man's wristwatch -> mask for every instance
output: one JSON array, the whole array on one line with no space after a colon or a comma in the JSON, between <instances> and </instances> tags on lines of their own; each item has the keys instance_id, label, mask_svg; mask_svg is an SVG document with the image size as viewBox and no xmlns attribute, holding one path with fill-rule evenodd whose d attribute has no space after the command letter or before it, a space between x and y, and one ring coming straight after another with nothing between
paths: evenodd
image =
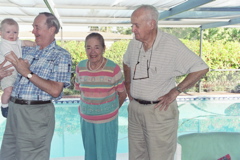
<instances>
[{"instance_id":1,"label":"man's wristwatch","mask_svg":"<svg viewBox=\"0 0 240 160\"><path fill-rule=\"evenodd\" d=\"M178 92L181 93L183 92L181 88L179 87L175 87Z\"/></svg>"},{"instance_id":2,"label":"man's wristwatch","mask_svg":"<svg viewBox=\"0 0 240 160\"><path fill-rule=\"evenodd\" d=\"M32 72L27 75L27 79L33 78L32 77L34 73Z\"/></svg>"}]
</instances>

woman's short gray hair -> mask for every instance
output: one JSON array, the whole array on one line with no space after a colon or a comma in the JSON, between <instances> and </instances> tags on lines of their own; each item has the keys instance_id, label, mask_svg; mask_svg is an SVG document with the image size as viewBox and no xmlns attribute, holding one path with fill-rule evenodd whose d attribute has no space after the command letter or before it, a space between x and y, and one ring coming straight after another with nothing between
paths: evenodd
<instances>
[{"instance_id":1,"label":"woman's short gray hair","mask_svg":"<svg viewBox=\"0 0 240 160\"><path fill-rule=\"evenodd\" d=\"M58 20L55 15L54 15L51 13L46 12L43 12L39 13L39 15L43 14L44 15L47 17L46 23L48 27L48 28L53 27L55 27L56 28L55 33L56 35L58 33L60 28L60 24Z\"/></svg>"}]
</instances>

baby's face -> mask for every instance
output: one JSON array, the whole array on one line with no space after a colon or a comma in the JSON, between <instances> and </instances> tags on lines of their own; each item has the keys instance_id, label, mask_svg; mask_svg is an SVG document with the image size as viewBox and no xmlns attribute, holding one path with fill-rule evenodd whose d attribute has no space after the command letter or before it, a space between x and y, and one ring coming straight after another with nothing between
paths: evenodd
<instances>
[{"instance_id":1,"label":"baby's face","mask_svg":"<svg viewBox=\"0 0 240 160\"><path fill-rule=\"evenodd\" d=\"M4 24L2 27L1 37L6 40L11 41L16 41L18 38L19 31L18 26L14 25L12 25Z\"/></svg>"}]
</instances>

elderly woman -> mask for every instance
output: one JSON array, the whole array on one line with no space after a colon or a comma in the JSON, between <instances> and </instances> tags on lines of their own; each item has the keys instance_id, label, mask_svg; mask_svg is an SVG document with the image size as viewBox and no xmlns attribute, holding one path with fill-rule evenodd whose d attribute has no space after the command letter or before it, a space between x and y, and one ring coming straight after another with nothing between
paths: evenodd
<instances>
[{"instance_id":1,"label":"elderly woman","mask_svg":"<svg viewBox=\"0 0 240 160\"><path fill-rule=\"evenodd\" d=\"M81 117L81 124L83 143L85 151L85 160L115 160L116 156L118 136L118 111L127 96L125 88L124 83L123 75L120 68L117 64L110 60L105 58L103 54L105 50L105 45L103 37L98 33L91 33L86 37L85 42L85 48L87 55L88 59L82 61L77 65L76 70L76 74L75 89L81 91L81 100L79 108L79 113Z\"/></svg>"}]
</instances>

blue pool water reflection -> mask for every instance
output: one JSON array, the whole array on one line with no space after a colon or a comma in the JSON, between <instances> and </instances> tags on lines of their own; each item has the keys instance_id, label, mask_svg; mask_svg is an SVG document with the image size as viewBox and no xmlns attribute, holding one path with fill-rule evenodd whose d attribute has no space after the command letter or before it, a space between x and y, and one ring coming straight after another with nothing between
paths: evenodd
<instances>
[{"instance_id":1,"label":"blue pool water reflection","mask_svg":"<svg viewBox=\"0 0 240 160\"><path fill-rule=\"evenodd\" d=\"M200 96L196 97L192 96L182 96L177 99L179 106L180 115L179 120L179 128L178 133L179 135L188 133L199 132L228 131L226 132L240 132L240 95L236 95L232 96L211 96L206 97ZM78 108L79 99L63 99L55 103L56 115L56 123L54 135L52 142L51 153L51 158L60 157L65 157L84 156L84 151L82 141L80 125L80 120L78 112ZM128 143L127 128L128 124L127 115L128 115L127 111L128 101L125 101L119 112L119 130L118 153L128 153ZM6 120L0 116L0 141L1 143L6 121Z\"/></svg>"},{"instance_id":2,"label":"blue pool water reflection","mask_svg":"<svg viewBox=\"0 0 240 160\"><path fill-rule=\"evenodd\" d=\"M236 97L232 96L224 97L212 96L214 97L199 97L195 100L183 98L178 100L180 116L179 121L178 135L190 133L203 132L240 132L240 94Z\"/></svg>"}]
</instances>

